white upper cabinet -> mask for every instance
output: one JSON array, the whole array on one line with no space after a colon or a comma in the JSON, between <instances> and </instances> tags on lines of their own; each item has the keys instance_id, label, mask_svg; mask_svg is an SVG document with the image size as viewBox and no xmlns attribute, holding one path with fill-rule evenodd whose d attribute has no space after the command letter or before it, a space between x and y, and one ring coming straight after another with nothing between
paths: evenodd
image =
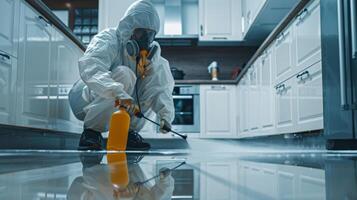
<instances>
[{"instance_id":1,"label":"white upper cabinet","mask_svg":"<svg viewBox=\"0 0 357 200\"><path fill-rule=\"evenodd\" d=\"M19 125L31 126L41 128L47 128L49 112L49 76L51 65L51 45L53 28L44 17L40 15L27 5L26 3L22 2L21 5L20 28L20 36L21 40L19 46L19 50L17 92L17 114L16 119Z\"/></svg>"},{"instance_id":2,"label":"white upper cabinet","mask_svg":"<svg viewBox=\"0 0 357 200\"><path fill-rule=\"evenodd\" d=\"M230 138L236 137L236 103L235 99L236 95L235 85L200 85L200 101L201 131L201 137Z\"/></svg>"},{"instance_id":3,"label":"white upper cabinet","mask_svg":"<svg viewBox=\"0 0 357 200\"><path fill-rule=\"evenodd\" d=\"M244 27L243 31L245 35L247 33L250 27L253 23L259 12L263 6L266 1L267 0L242 0L242 8Z\"/></svg>"},{"instance_id":4,"label":"white upper cabinet","mask_svg":"<svg viewBox=\"0 0 357 200\"><path fill-rule=\"evenodd\" d=\"M9 55L11 55L15 57L17 57L17 53L16 49L17 45L16 44L15 45L18 34L17 25L16 27L19 11L19 1L17 0L1 0L0 3L0 11L1 15L0 20L0 51L2 51Z\"/></svg>"},{"instance_id":5,"label":"white upper cabinet","mask_svg":"<svg viewBox=\"0 0 357 200\"><path fill-rule=\"evenodd\" d=\"M241 0L199 0L199 40L204 41L238 41L242 40L241 11Z\"/></svg>"},{"instance_id":6,"label":"white upper cabinet","mask_svg":"<svg viewBox=\"0 0 357 200\"><path fill-rule=\"evenodd\" d=\"M296 73L302 70L307 67L308 67L321 60L321 44L320 21L320 11L319 0L315 0L307 7L301 11L294 23L295 33L295 52L296 62L297 66Z\"/></svg>"}]
</instances>

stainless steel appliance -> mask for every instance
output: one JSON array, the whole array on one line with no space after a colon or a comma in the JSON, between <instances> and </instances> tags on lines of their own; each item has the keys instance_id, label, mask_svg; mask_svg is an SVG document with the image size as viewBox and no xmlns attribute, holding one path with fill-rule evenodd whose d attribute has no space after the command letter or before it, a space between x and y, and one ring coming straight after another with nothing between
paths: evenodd
<instances>
[{"instance_id":1,"label":"stainless steel appliance","mask_svg":"<svg viewBox=\"0 0 357 200\"><path fill-rule=\"evenodd\" d=\"M357 32L356 30L357 24L356 20L357 0L324 0L320 1L321 9L322 58L323 85L324 91L323 95L324 105L324 133L328 140L327 149L357 149L357 57Z\"/></svg>"},{"instance_id":2,"label":"stainless steel appliance","mask_svg":"<svg viewBox=\"0 0 357 200\"><path fill-rule=\"evenodd\" d=\"M199 105L200 107L199 100L199 85L175 85L173 93L173 97L175 110L175 116L174 120L172 124L172 129L179 132L188 133L200 133L200 112Z\"/></svg>"}]
</instances>

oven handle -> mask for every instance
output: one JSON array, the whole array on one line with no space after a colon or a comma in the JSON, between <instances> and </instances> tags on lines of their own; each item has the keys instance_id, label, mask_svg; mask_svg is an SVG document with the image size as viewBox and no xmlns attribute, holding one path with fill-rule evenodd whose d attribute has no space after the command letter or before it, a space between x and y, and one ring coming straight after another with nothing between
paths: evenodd
<instances>
[{"instance_id":1,"label":"oven handle","mask_svg":"<svg viewBox=\"0 0 357 200\"><path fill-rule=\"evenodd\" d=\"M193 99L193 96L191 95L173 95L173 99Z\"/></svg>"}]
</instances>

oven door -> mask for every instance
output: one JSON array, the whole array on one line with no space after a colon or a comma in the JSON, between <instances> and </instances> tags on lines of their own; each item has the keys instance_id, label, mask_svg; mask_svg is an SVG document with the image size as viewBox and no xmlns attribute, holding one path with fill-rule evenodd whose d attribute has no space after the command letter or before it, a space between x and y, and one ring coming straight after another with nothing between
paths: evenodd
<instances>
[{"instance_id":1,"label":"oven door","mask_svg":"<svg viewBox=\"0 0 357 200\"><path fill-rule=\"evenodd\" d=\"M190 133L197 133L200 131L199 120L199 96L197 95L173 95L174 104L175 112L175 117L173 122L172 125L173 130L175 130L179 132Z\"/></svg>"}]
</instances>

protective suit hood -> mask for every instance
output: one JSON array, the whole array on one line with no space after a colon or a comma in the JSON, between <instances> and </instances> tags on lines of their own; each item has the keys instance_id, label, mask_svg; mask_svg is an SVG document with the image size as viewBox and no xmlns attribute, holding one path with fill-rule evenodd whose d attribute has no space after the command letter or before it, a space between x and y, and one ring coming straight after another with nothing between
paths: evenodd
<instances>
[{"instance_id":1,"label":"protective suit hood","mask_svg":"<svg viewBox=\"0 0 357 200\"><path fill-rule=\"evenodd\" d=\"M160 26L160 21L159 16L157 12L152 3L151 3L147 0L141 0L134 3L129 7L120 21L118 26L116 30L117 35L120 40L125 42L129 40L135 29L140 28L150 29L155 31L157 33L159 32Z\"/></svg>"}]
</instances>

